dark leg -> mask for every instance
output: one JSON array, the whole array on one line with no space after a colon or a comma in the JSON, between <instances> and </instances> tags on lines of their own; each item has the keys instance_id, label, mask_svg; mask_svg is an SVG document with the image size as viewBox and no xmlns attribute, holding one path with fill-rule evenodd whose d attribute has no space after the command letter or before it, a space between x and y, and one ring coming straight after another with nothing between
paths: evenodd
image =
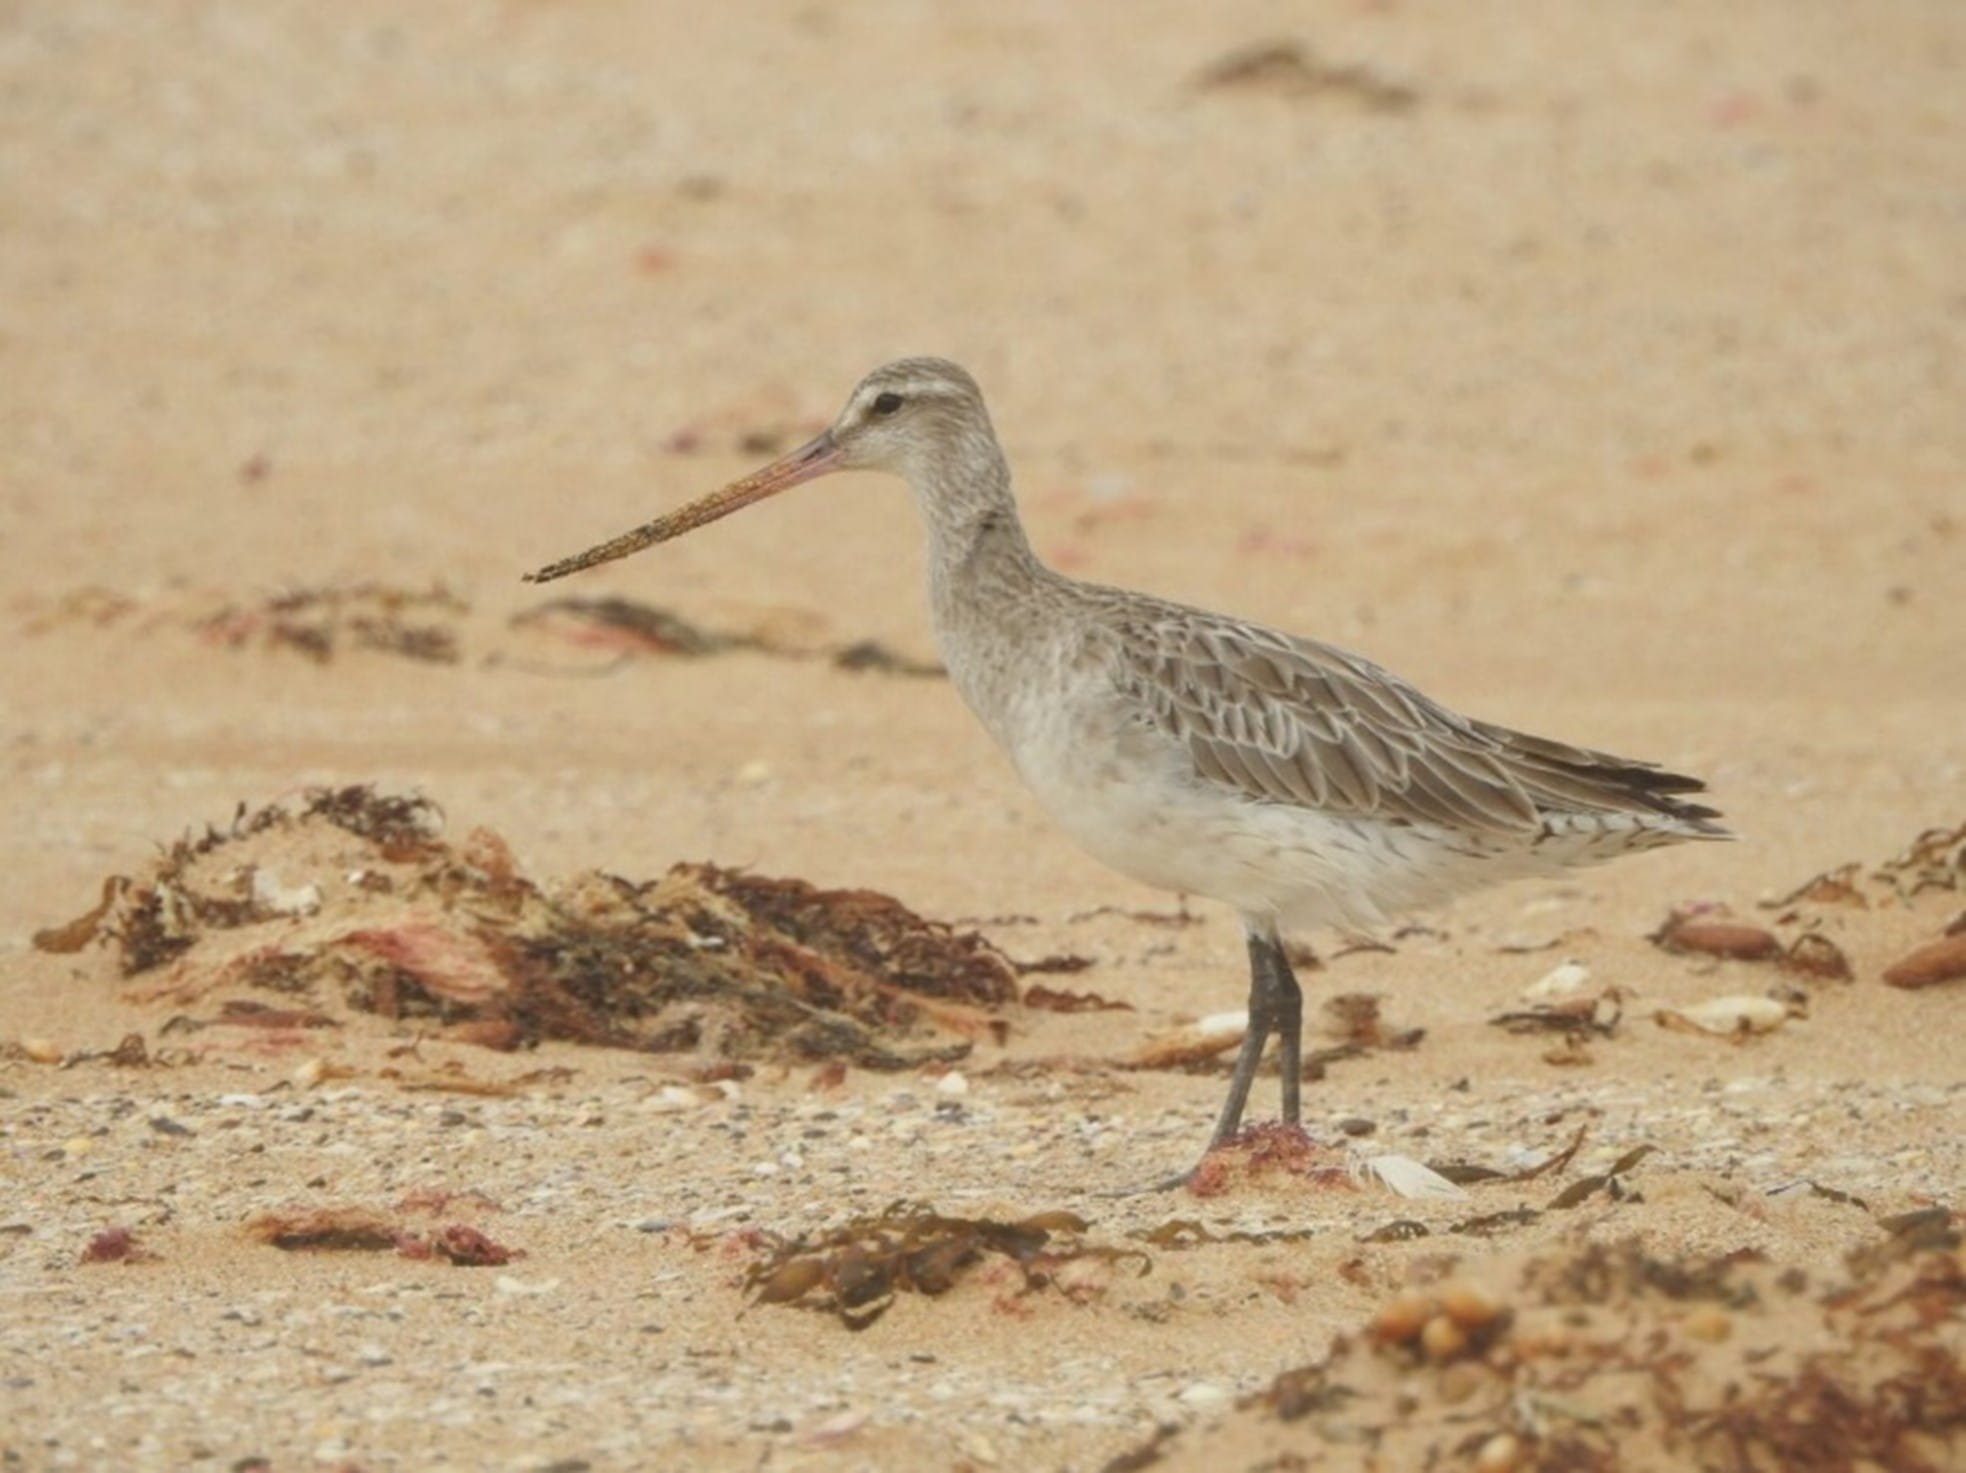
<instances>
[{"instance_id":1,"label":"dark leg","mask_svg":"<svg viewBox=\"0 0 1966 1473\"><path fill-rule=\"evenodd\" d=\"M1272 937L1250 930L1248 937L1251 977L1248 1007L1249 1025L1233 1071L1229 1091L1207 1148L1212 1151L1227 1143L1238 1131L1262 1055L1272 1034L1279 1036L1282 1077L1282 1118L1286 1125L1297 1125L1300 1115L1301 1035L1302 992L1279 943Z\"/></svg>"},{"instance_id":2,"label":"dark leg","mask_svg":"<svg viewBox=\"0 0 1966 1473\"><path fill-rule=\"evenodd\" d=\"M1273 973L1276 1002L1274 1026L1278 1038L1282 1124L1295 1128L1301 1124L1301 1076L1302 992L1281 942L1273 937L1258 938L1252 934L1250 942L1253 967L1260 952Z\"/></svg>"},{"instance_id":3,"label":"dark leg","mask_svg":"<svg viewBox=\"0 0 1966 1473\"><path fill-rule=\"evenodd\" d=\"M1249 1024L1233 1070L1229 1091L1204 1155L1225 1145L1236 1135L1268 1040L1273 1034L1278 1036L1282 1119L1286 1126L1300 1127L1302 992L1280 942L1269 932L1259 934L1253 927L1248 933L1251 978L1248 1008ZM1112 1192L1111 1196L1129 1196L1141 1192L1173 1190L1186 1185L1194 1175L1194 1168L1148 1186Z\"/></svg>"}]
</instances>

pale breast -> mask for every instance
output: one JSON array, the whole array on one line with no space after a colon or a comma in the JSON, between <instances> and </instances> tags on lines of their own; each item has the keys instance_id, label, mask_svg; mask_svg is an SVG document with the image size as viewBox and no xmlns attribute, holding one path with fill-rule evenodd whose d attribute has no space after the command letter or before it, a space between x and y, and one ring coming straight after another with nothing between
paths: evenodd
<instances>
[{"instance_id":1,"label":"pale breast","mask_svg":"<svg viewBox=\"0 0 1966 1473\"><path fill-rule=\"evenodd\" d=\"M1113 869L1157 888L1217 898L1240 908L1267 903L1252 890L1268 840L1248 841L1256 805L1197 777L1190 754L1128 704L1109 674L1092 661L1054 658L1021 670L1015 679L957 684L1048 815L1087 852Z\"/></svg>"}]
</instances>

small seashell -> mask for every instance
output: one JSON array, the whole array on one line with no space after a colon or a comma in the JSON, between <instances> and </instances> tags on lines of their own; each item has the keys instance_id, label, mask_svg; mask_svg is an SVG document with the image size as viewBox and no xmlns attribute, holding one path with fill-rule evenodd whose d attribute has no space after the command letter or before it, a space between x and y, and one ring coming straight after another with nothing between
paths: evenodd
<instances>
[{"instance_id":1,"label":"small seashell","mask_svg":"<svg viewBox=\"0 0 1966 1473\"><path fill-rule=\"evenodd\" d=\"M321 909L321 896L318 886L310 883L290 888L282 885L274 872L266 866L254 866L251 878L251 894L254 904L260 909L274 914L296 916L311 914Z\"/></svg>"},{"instance_id":2,"label":"small seashell","mask_svg":"<svg viewBox=\"0 0 1966 1473\"><path fill-rule=\"evenodd\" d=\"M1552 1326L1539 1330L1517 1330L1510 1338L1509 1345L1515 1356L1522 1361L1531 1361L1543 1357L1565 1357L1571 1353L1573 1344L1569 1333L1563 1329Z\"/></svg>"},{"instance_id":3,"label":"small seashell","mask_svg":"<svg viewBox=\"0 0 1966 1473\"><path fill-rule=\"evenodd\" d=\"M1248 1030L1248 1016L1245 1011L1210 1014L1191 1024L1147 1038L1125 1061L1126 1067L1138 1069L1159 1069L1185 1066L1223 1053L1239 1045Z\"/></svg>"},{"instance_id":4,"label":"small seashell","mask_svg":"<svg viewBox=\"0 0 1966 1473\"><path fill-rule=\"evenodd\" d=\"M1248 1015L1246 1011L1237 1010L1214 1013L1200 1018L1194 1025L1194 1031L1206 1038L1213 1039L1229 1038L1239 1042L1248 1030Z\"/></svg>"},{"instance_id":5,"label":"small seashell","mask_svg":"<svg viewBox=\"0 0 1966 1473\"><path fill-rule=\"evenodd\" d=\"M1782 947L1777 937L1764 928L1736 920L1717 918L1694 918L1669 922L1657 935L1658 943L1670 951L1688 952L1738 960L1766 960L1781 955Z\"/></svg>"},{"instance_id":6,"label":"small seashell","mask_svg":"<svg viewBox=\"0 0 1966 1473\"><path fill-rule=\"evenodd\" d=\"M1462 1354L1468 1347L1468 1334L1461 1326L1443 1313L1430 1319L1420 1333L1420 1347L1427 1358L1438 1364L1447 1362Z\"/></svg>"},{"instance_id":7,"label":"small seashell","mask_svg":"<svg viewBox=\"0 0 1966 1473\"><path fill-rule=\"evenodd\" d=\"M1521 1466L1522 1448L1519 1440L1513 1433L1496 1433L1486 1440L1477 1451L1472 1466L1475 1473L1513 1473Z\"/></svg>"},{"instance_id":8,"label":"small seashell","mask_svg":"<svg viewBox=\"0 0 1966 1473\"><path fill-rule=\"evenodd\" d=\"M452 1025L443 1030L443 1038L447 1041L472 1045L496 1051L510 1052L519 1048L524 1041L524 1031L520 1024L508 1018L469 1019Z\"/></svg>"},{"instance_id":9,"label":"small seashell","mask_svg":"<svg viewBox=\"0 0 1966 1473\"><path fill-rule=\"evenodd\" d=\"M53 1040L41 1037L24 1038L21 1043L22 1053L32 1062L44 1064L58 1064L63 1060L64 1052L60 1045Z\"/></svg>"},{"instance_id":10,"label":"small seashell","mask_svg":"<svg viewBox=\"0 0 1966 1473\"><path fill-rule=\"evenodd\" d=\"M1781 1001L1764 996L1731 995L1711 999L1680 1010L1663 1009L1654 1015L1660 1025L1686 1031L1698 1031L1723 1036L1739 1037L1773 1031L1789 1019L1790 1011Z\"/></svg>"},{"instance_id":11,"label":"small seashell","mask_svg":"<svg viewBox=\"0 0 1966 1473\"><path fill-rule=\"evenodd\" d=\"M301 1089L309 1089L318 1085L328 1077L328 1065L325 1059L317 1056L306 1059L296 1068L291 1077L294 1085Z\"/></svg>"},{"instance_id":12,"label":"small seashell","mask_svg":"<svg viewBox=\"0 0 1966 1473\"><path fill-rule=\"evenodd\" d=\"M1439 1380L1438 1395L1444 1403L1455 1405L1465 1401L1477 1393L1490 1378L1492 1372L1479 1361L1460 1360L1444 1368Z\"/></svg>"},{"instance_id":13,"label":"small seashell","mask_svg":"<svg viewBox=\"0 0 1966 1473\"><path fill-rule=\"evenodd\" d=\"M560 1287L560 1278L529 1280L510 1275L500 1275L494 1281L494 1288L499 1293L512 1296L544 1296L552 1293Z\"/></svg>"},{"instance_id":14,"label":"small seashell","mask_svg":"<svg viewBox=\"0 0 1966 1473\"><path fill-rule=\"evenodd\" d=\"M785 1303L795 1301L820 1285L824 1280L825 1264L819 1257L806 1256L791 1259L779 1265L769 1273L757 1287L754 1302L760 1304Z\"/></svg>"},{"instance_id":15,"label":"small seashell","mask_svg":"<svg viewBox=\"0 0 1966 1473\"><path fill-rule=\"evenodd\" d=\"M936 1082L936 1087L939 1093L954 1097L966 1095L969 1091L969 1083L966 1076L961 1072L953 1070L942 1075Z\"/></svg>"},{"instance_id":16,"label":"small seashell","mask_svg":"<svg viewBox=\"0 0 1966 1473\"><path fill-rule=\"evenodd\" d=\"M1847 956L1837 945L1821 932L1808 932L1796 938L1782 959L1784 969L1806 976L1836 981L1850 981L1854 973Z\"/></svg>"},{"instance_id":17,"label":"small seashell","mask_svg":"<svg viewBox=\"0 0 1966 1473\"><path fill-rule=\"evenodd\" d=\"M858 1432L871 1418L866 1409L850 1408L836 1413L803 1431L799 1439L805 1446L824 1446L839 1442Z\"/></svg>"},{"instance_id":18,"label":"small seashell","mask_svg":"<svg viewBox=\"0 0 1966 1473\"><path fill-rule=\"evenodd\" d=\"M1503 1307L1499 1300L1482 1287L1466 1280L1454 1280L1441 1290L1442 1311L1458 1325L1471 1332L1484 1328L1500 1316Z\"/></svg>"},{"instance_id":19,"label":"small seashell","mask_svg":"<svg viewBox=\"0 0 1966 1473\"><path fill-rule=\"evenodd\" d=\"M1966 933L1948 935L1919 946L1886 969L1882 979L1889 985L1907 989L1923 988L1966 976Z\"/></svg>"},{"instance_id":20,"label":"small seashell","mask_svg":"<svg viewBox=\"0 0 1966 1473\"><path fill-rule=\"evenodd\" d=\"M1683 1328L1688 1336L1707 1343L1719 1343L1728 1339L1732 1332L1732 1319L1724 1310L1715 1305L1705 1305L1695 1309L1684 1318Z\"/></svg>"},{"instance_id":21,"label":"small seashell","mask_svg":"<svg viewBox=\"0 0 1966 1473\"><path fill-rule=\"evenodd\" d=\"M1580 991L1589 981L1591 974L1589 967L1570 959L1562 963L1523 989L1521 996L1527 1001L1534 1002L1552 1001L1570 996Z\"/></svg>"},{"instance_id":22,"label":"small seashell","mask_svg":"<svg viewBox=\"0 0 1966 1473\"><path fill-rule=\"evenodd\" d=\"M730 1097L721 1087L726 1081L704 1084L669 1084L661 1087L642 1102L643 1108L652 1113L677 1113L696 1110L710 1104L721 1103Z\"/></svg>"},{"instance_id":23,"label":"small seashell","mask_svg":"<svg viewBox=\"0 0 1966 1473\"><path fill-rule=\"evenodd\" d=\"M1386 1303L1373 1319L1370 1332L1374 1340L1381 1345L1405 1344L1415 1339L1434 1316L1434 1305L1428 1297L1417 1294L1404 1294Z\"/></svg>"},{"instance_id":24,"label":"small seashell","mask_svg":"<svg viewBox=\"0 0 1966 1473\"><path fill-rule=\"evenodd\" d=\"M1399 1196L1409 1199L1447 1200L1465 1199L1467 1194L1462 1188L1422 1163L1402 1155L1382 1155L1366 1159L1358 1168L1360 1174L1381 1183Z\"/></svg>"}]
</instances>

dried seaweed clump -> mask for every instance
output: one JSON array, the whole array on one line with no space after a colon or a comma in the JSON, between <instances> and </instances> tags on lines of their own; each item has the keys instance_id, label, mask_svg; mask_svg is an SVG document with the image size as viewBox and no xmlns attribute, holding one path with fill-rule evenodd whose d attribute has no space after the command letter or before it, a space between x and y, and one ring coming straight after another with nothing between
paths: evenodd
<instances>
[{"instance_id":1,"label":"dried seaweed clump","mask_svg":"<svg viewBox=\"0 0 1966 1473\"><path fill-rule=\"evenodd\" d=\"M758 1304L800 1304L836 1315L849 1329L861 1329L879 1319L902 1291L933 1297L947 1292L965 1273L994 1257L1013 1266L1019 1276L1016 1294L1026 1295L1057 1286L1059 1270L1067 1264L1091 1260L1103 1265L1137 1264L1140 1275L1150 1271L1151 1261L1143 1251L1086 1244L1087 1222L1066 1211L1045 1212L1015 1222L943 1216L925 1204L898 1202L876 1215L859 1218L817 1237L766 1238L764 1257L746 1275L745 1286Z\"/></svg>"},{"instance_id":2,"label":"dried seaweed clump","mask_svg":"<svg viewBox=\"0 0 1966 1473\"><path fill-rule=\"evenodd\" d=\"M293 590L246 604L231 604L199 622L198 632L212 642L230 648L293 650L323 665L345 650L367 650L435 663L456 663L460 658L459 622L470 611L467 601L440 585L422 591L399 589L371 581L353 585Z\"/></svg>"},{"instance_id":3,"label":"dried seaweed clump","mask_svg":"<svg viewBox=\"0 0 1966 1473\"><path fill-rule=\"evenodd\" d=\"M890 897L862 890L837 891L705 865L677 865L660 880L639 885L611 876L591 876L559 897L539 931L515 939L507 963L542 1023L558 1019L570 1035L668 1050L697 1050L724 1059L840 1060L871 1068L897 1069L962 1058L979 1036L1000 1036L1006 1025L999 1010L1015 1000L1015 965L980 936L923 919ZM900 1041L923 1035L932 1041L904 1049Z\"/></svg>"},{"instance_id":4,"label":"dried seaweed clump","mask_svg":"<svg viewBox=\"0 0 1966 1473\"><path fill-rule=\"evenodd\" d=\"M1015 999L1015 969L1000 951L975 931L959 932L946 925L922 919L892 897L870 890L823 890L801 880L772 878L702 865L686 871L700 877L707 888L735 903L756 926L802 947L835 958L865 972L890 979L902 992L992 1008Z\"/></svg>"},{"instance_id":5,"label":"dried seaweed clump","mask_svg":"<svg viewBox=\"0 0 1966 1473\"><path fill-rule=\"evenodd\" d=\"M453 1222L426 1234L405 1226L399 1215L407 1203L393 1213L356 1205L284 1208L260 1213L244 1224L244 1234L251 1240L288 1252L394 1252L404 1257L422 1260L442 1260L459 1267L498 1267L526 1254L500 1243L469 1224Z\"/></svg>"},{"instance_id":6,"label":"dried seaweed clump","mask_svg":"<svg viewBox=\"0 0 1966 1473\"><path fill-rule=\"evenodd\" d=\"M137 878L111 876L96 908L35 938L45 951L76 952L93 943L113 946L126 978L169 969L143 996L189 1003L216 991L249 989L449 1028L494 1025L507 1046L554 1038L704 1056L706 1061L815 1060L896 1069L964 1057L976 1038L1002 1034L1005 1008L1015 1002L1017 966L981 936L921 918L889 896L687 864L648 884L592 873L548 892L521 874L507 845L483 828L452 845L434 804L358 786L314 791L296 808L241 809L229 827L178 841Z\"/></svg>"},{"instance_id":7,"label":"dried seaweed clump","mask_svg":"<svg viewBox=\"0 0 1966 1473\"><path fill-rule=\"evenodd\" d=\"M1327 61L1301 42L1285 39L1252 43L1232 51L1207 65L1194 80L1197 92L1230 91L1268 93L1301 101L1336 100L1373 112L1399 113L1415 107L1422 98L1415 87L1387 76L1373 66L1356 63L1344 64Z\"/></svg>"},{"instance_id":8,"label":"dried seaweed clump","mask_svg":"<svg viewBox=\"0 0 1966 1473\"><path fill-rule=\"evenodd\" d=\"M741 647L758 647L759 641L704 628L666 609L618 597L565 597L553 599L511 616L512 628L536 629L576 646L617 654L641 652L699 657Z\"/></svg>"},{"instance_id":9,"label":"dried seaweed clump","mask_svg":"<svg viewBox=\"0 0 1966 1473\"><path fill-rule=\"evenodd\" d=\"M1925 830L1900 854L1880 865L1872 877L1875 884L1889 887L1900 899L1913 900L1928 890L1955 892L1966 888L1966 822L1950 828L1935 827Z\"/></svg>"}]
</instances>

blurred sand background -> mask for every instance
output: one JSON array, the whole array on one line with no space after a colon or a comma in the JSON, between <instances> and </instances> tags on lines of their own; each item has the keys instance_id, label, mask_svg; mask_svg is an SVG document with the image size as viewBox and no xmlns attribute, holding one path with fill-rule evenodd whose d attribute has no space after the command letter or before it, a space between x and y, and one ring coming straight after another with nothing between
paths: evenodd
<instances>
[{"instance_id":1,"label":"blurred sand background","mask_svg":"<svg viewBox=\"0 0 1966 1473\"><path fill-rule=\"evenodd\" d=\"M1587 1227L1689 1254L1751 1247L1818 1269L1877 1229L1863 1213L1715 1214L1708 1186L1755 1194L1807 1177L1893 1212L1958 1197L1966 1103L1958 985L1900 993L1878 971L1947 921L1944 906L1831 914L1856 980L1812 989L1810 1016L1743 1046L1656 1029L1652 1010L1769 986L1763 972L1667 956L1642 939L1681 901L1753 902L1966 815L1966 14L1955 5L1043 4L116 4L0 4L0 740L0 1040L103 1050L165 1016L128 1001L107 955L43 956L28 943L177 837L316 784L379 783L501 834L528 874L654 876L687 859L888 892L930 917L975 922L1016 955L1089 954L1083 985L1138 1011L1020 1020L1009 1058L1116 1058L1153 1030L1241 1004L1241 938L1225 912L1178 931L1098 910L1170 909L1055 835L945 684L757 652L586 665L508 622L549 597L517 577L731 477L827 420L862 371L904 352L956 357L984 383L1039 552L1077 574L1221 608L1358 649L1468 713L1702 773L1742 838L1465 901L1394 952L1338 960L1308 987L1375 992L1426 1040L1306 1088L1313 1131L1369 1116L1384 1148L1430 1159L1548 1148L1584 1111L1601 1163L1650 1140L1668 1187ZM356 1072L302 1122L223 1101L289 1084L295 1059L208 1058L172 1071L0 1060L1 1443L19 1467L422 1467L1097 1466L1168 1421L1195 1425L1323 1349L1399 1281L1416 1249L1375 1248L1369 1284L1332 1280L1350 1230L1264 1253L1308 1285L1286 1303L1229 1247L1194 1251L1111 1301L992 1316L989 1299L903 1302L860 1337L801 1310L739 1309L733 1266L648 1226L669 1222L801 1232L903 1196L1012 1215L1068 1206L1109 1240L1193 1206L1091 1196L1177 1166L1205 1134L1221 1078L1083 1071L1044 1085L967 1066L973 1139L937 1145L937 1082L853 1074L816 1136L802 1073L748 1079L741 1113L645 1114L659 1059L550 1046L574 1083L470 1106L465 1130L376 1073L392 1031L375 1018L324 1045ZM896 484L842 477L572 584L803 650L868 639L932 660L913 511ZM501 1198L520 1287L393 1260L301 1261L238 1239L237 1222L267 1203L439 1185ZM277 593L361 587L451 593L458 659L441 664L344 646L329 661L212 634ZM1566 955L1638 998L1590 1066L1562 1070L1485 1021ZM1284 1225L1340 1209L1290 1183L1234 1196L1237 1220ZM132 1224L159 1256L123 1269L76 1265L91 1231ZM156 1113L204 1122L186 1139L145 1127Z\"/></svg>"}]
</instances>

